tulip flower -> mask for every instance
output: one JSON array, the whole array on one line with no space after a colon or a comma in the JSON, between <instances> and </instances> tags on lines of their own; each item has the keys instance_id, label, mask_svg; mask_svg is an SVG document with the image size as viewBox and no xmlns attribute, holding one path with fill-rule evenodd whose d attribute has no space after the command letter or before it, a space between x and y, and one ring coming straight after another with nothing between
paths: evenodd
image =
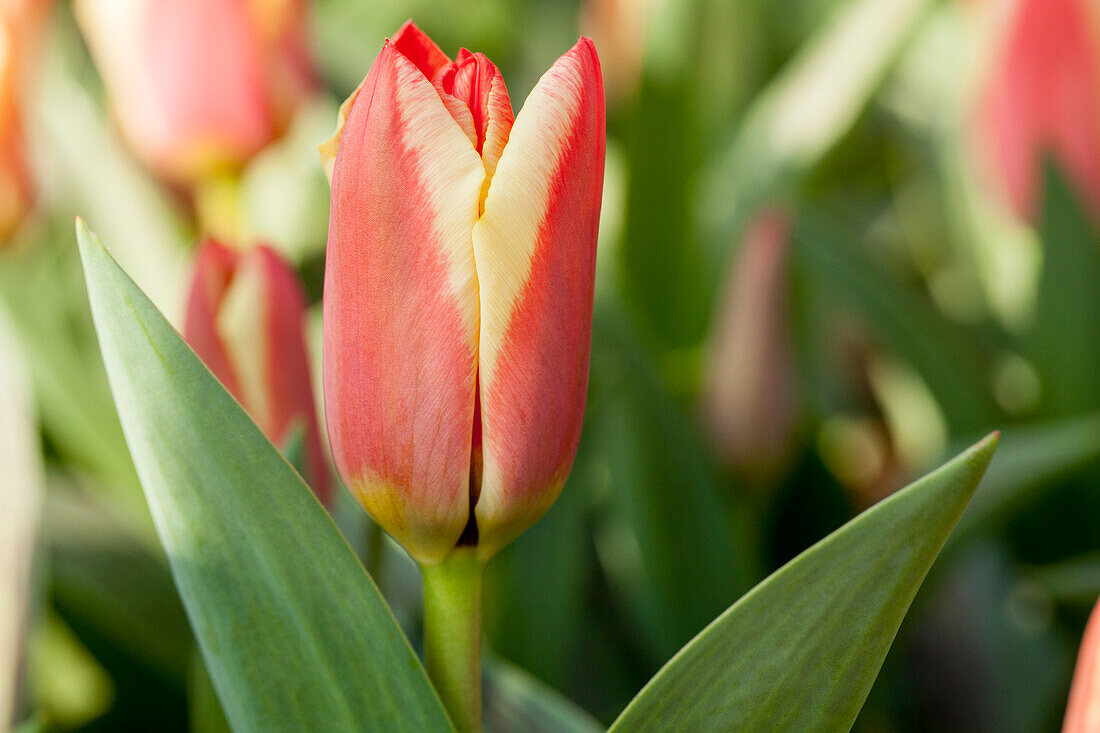
<instances>
[{"instance_id":1,"label":"tulip flower","mask_svg":"<svg viewBox=\"0 0 1100 733\"><path fill-rule=\"evenodd\" d=\"M283 449L301 433L304 474L319 499L328 504L331 497L329 477L319 432L303 326L306 298L295 272L273 249L262 246L246 251L231 249L211 240L204 243L198 253L186 310L184 336L190 346L247 411L273 443Z\"/></svg>"},{"instance_id":2,"label":"tulip flower","mask_svg":"<svg viewBox=\"0 0 1100 733\"><path fill-rule=\"evenodd\" d=\"M1091 614L1082 640L1074 673L1063 725L1063 733L1100 733L1100 602Z\"/></svg>"},{"instance_id":3,"label":"tulip flower","mask_svg":"<svg viewBox=\"0 0 1100 733\"><path fill-rule=\"evenodd\" d=\"M459 731L480 727L480 579L484 562L542 515L559 494L573 461L581 431L587 385L596 244L605 153L604 102L600 65L591 41L583 38L542 77L515 118L501 73L485 55L461 50L453 61L410 21L384 46L361 86L341 108L336 135L320 148L333 185L324 293L324 384L327 425L337 467L349 488L371 515L421 563L424 583L424 639L427 670Z\"/></svg>"},{"instance_id":4,"label":"tulip flower","mask_svg":"<svg viewBox=\"0 0 1100 733\"><path fill-rule=\"evenodd\" d=\"M1100 213L1100 26L1086 0L1016 0L996 46L986 85L980 99L976 129L977 145L986 173L1014 211L1024 219L1033 220L1036 214L1044 155L1051 155L1091 209Z\"/></svg>"},{"instance_id":5,"label":"tulip flower","mask_svg":"<svg viewBox=\"0 0 1100 733\"><path fill-rule=\"evenodd\" d=\"M77 0L78 19L104 80L121 130L135 151L153 169L174 182L190 184L237 168L281 134L297 105L313 90L313 73L307 49L305 0Z\"/></svg>"},{"instance_id":6,"label":"tulip flower","mask_svg":"<svg viewBox=\"0 0 1100 733\"><path fill-rule=\"evenodd\" d=\"M348 487L373 517L421 562L437 563L461 543L486 559L540 517L557 497L571 466L579 439L586 395L596 245L604 159L604 102L599 62L591 41L582 39L541 78L515 119L500 71L482 54L461 50L453 62L411 22L385 44L362 85L342 108L336 136L321 148L333 183L324 300L324 381L327 424L337 466Z\"/></svg>"},{"instance_id":7,"label":"tulip flower","mask_svg":"<svg viewBox=\"0 0 1100 733\"><path fill-rule=\"evenodd\" d=\"M789 345L786 278L790 224L788 217L781 211L764 209L750 221L734 260L713 332L703 408L706 426L716 450L728 465L746 474L766 474L780 464L790 446L794 419L792 362Z\"/></svg>"},{"instance_id":8,"label":"tulip flower","mask_svg":"<svg viewBox=\"0 0 1100 733\"><path fill-rule=\"evenodd\" d=\"M23 97L29 71L28 67L49 3L38 0L8 0L0 3L0 246L9 241L33 204L35 196L35 187L26 157L26 145L22 121Z\"/></svg>"}]
</instances>

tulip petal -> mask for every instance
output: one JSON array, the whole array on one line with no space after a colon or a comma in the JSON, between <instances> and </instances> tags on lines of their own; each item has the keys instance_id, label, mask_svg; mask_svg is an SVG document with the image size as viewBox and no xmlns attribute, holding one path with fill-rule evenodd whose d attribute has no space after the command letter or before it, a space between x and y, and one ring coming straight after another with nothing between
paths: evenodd
<instances>
[{"instance_id":1,"label":"tulip petal","mask_svg":"<svg viewBox=\"0 0 1100 733\"><path fill-rule=\"evenodd\" d=\"M187 342L217 378L239 402L243 402L242 396L229 355L215 326L220 305L234 275L239 256L237 252L215 242L207 242L199 250L195 264L195 271L188 299L184 327L184 335Z\"/></svg>"},{"instance_id":2,"label":"tulip petal","mask_svg":"<svg viewBox=\"0 0 1100 733\"><path fill-rule=\"evenodd\" d=\"M1006 33L978 111L980 124L976 126L977 142L991 179L999 182L1013 210L1025 218L1033 219L1037 211L1043 155L1053 154L1087 202L1100 203L1100 46L1096 41L1096 26L1088 3L1081 0L1022 0L1013 6Z\"/></svg>"},{"instance_id":3,"label":"tulip petal","mask_svg":"<svg viewBox=\"0 0 1100 733\"><path fill-rule=\"evenodd\" d=\"M555 499L572 464L580 434L587 385L595 256L604 162L604 100L599 62L591 41L583 38L541 78L515 121L484 202L484 212L472 234L481 295L480 388L484 469L476 511L479 553L489 556L537 519Z\"/></svg>"},{"instance_id":4,"label":"tulip petal","mask_svg":"<svg viewBox=\"0 0 1100 733\"><path fill-rule=\"evenodd\" d=\"M438 561L455 545L469 517L469 486L478 342L478 287L471 240L484 173L481 159L443 105L433 86L414 64L387 41L353 104L338 148L334 170L324 300L324 379L327 422L336 462L349 487L369 512L419 560Z\"/></svg>"},{"instance_id":5,"label":"tulip petal","mask_svg":"<svg viewBox=\"0 0 1100 733\"><path fill-rule=\"evenodd\" d=\"M449 58L429 36L419 29L413 21L409 20L392 37L391 42L399 52L415 65L424 74L427 79L431 80L439 69L450 62Z\"/></svg>"},{"instance_id":6,"label":"tulip petal","mask_svg":"<svg viewBox=\"0 0 1100 733\"><path fill-rule=\"evenodd\" d=\"M261 279L265 288L264 301L267 305L265 329L266 341L264 376L269 395L277 397L267 407L268 426L263 426L278 442L282 449L295 429L305 429L306 478L322 503L330 504L329 473L320 437L309 359L305 345L303 316L307 306L306 295L296 273L269 247L258 247L250 256L248 266L262 270Z\"/></svg>"}]
</instances>

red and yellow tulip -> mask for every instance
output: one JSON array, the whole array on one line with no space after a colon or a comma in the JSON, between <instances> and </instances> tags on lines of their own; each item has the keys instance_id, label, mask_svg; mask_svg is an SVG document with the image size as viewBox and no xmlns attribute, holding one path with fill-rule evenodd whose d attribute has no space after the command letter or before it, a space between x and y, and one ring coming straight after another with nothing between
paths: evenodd
<instances>
[{"instance_id":1,"label":"red and yellow tulip","mask_svg":"<svg viewBox=\"0 0 1100 733\"><path fill-rule=\"evenodd\" d=\"M283 449L300 429L305 477L324 504L330 500L330 478L320 438L303 327L306 298L295 272L273 249L263 246L240 252L210 240L200 246L187 303L184 338L213 373L236 398L274 444Z\"/></svg>"},{"instance_id":2,"label":"red and yellow tulip","mask_svg":"<svg viewBox=\"0 0 1100 733\"><path fill-rule=\"evenodd\" d=\"M1039 201L1043 157L1051 154L1092 211L1100 212L1100 22L1088 0L1016 0L1008 5L1009 14L1001 16L991 12L991 26L996 28L992 59L977 111L976 141L986 177L1016 213L1023 218L1033 221Z\"/></svg>"},{"instance_id":3,"label":"red and yellow tulip","mask_svg":"<svg viewBox=\"0 0 1100 733\"><path fill-rule=\"evenodd\" d=\"M587 386L595 256L604 162L604 101L600 67L592 42L583 38L542 77L515 118L501 73L485 55L462 50L453 61L411 22L385 43L362 85L342 107L337 132L321 149L331 175L332 195L324 300L324 386L328 428L338 468L349 488L376 520L422 562L438 562L460 543L486 559L530 525L554 502L569 472L579 440Z\"/></svg>"},{"instance_id":4,"label":"red and yellow tulip","mask_svg":"<svg viewBox=\"0 0 1100 733\"><path fill-rule=\"evenodd\" d=\"M190 183L238 167L281 134L297 104L310 94L314 83L306 36L307 0L77 0L76 12L107 88L119 125L132 147L147 164L163 176L180 183Z\"/></svg>"}]
</instances>

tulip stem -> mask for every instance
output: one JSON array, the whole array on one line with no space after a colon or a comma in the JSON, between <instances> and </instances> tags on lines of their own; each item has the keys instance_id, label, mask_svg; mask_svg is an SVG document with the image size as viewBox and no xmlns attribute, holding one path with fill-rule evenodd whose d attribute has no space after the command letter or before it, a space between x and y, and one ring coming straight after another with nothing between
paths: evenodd
<instances>
[{"instance_id":1,"label":"tulip stem","mask_svg":"<svg viewBox=\"0 0 1100 733\"><path fill-rule=\"evenodd\" d=\"M427 672L459 733L475 733L481 729L481 589L484 563L474 552L459 550L439 564L422 564L424 599L424 643Z\"/></svg>"}]
</instances>

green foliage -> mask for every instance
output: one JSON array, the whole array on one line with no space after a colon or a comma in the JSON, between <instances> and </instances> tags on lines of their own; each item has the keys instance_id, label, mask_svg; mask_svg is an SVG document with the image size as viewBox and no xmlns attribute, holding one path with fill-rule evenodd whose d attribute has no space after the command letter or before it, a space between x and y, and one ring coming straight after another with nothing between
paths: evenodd
<instances>
[{"instance_id":1,"label":"green foliage","mask_svg":"<svg viewBox=\"0 0 1100 733\"><path fill-rule=\"evenodd\" d=\"M747 731L842 731L850 729L920 584L978 484L998 442L994 434L933 473L872 508L796 558L750 592L678 653L625 710L611 730L713 729Z\"/></svg>"},{"instance_id":2,"label":"green foliage","mask_svg":"<svg viewBox=\"0 0 1100 733\"><path fill-rule=\"evenodd\" d=\"M450 725L417 660L378 592L309 489L80 221L78 234L96 327L125 432L179 591L228 720L237 730L357 730L365 726L389 730L446 730Z\"/></svg>"}]
</instances>

